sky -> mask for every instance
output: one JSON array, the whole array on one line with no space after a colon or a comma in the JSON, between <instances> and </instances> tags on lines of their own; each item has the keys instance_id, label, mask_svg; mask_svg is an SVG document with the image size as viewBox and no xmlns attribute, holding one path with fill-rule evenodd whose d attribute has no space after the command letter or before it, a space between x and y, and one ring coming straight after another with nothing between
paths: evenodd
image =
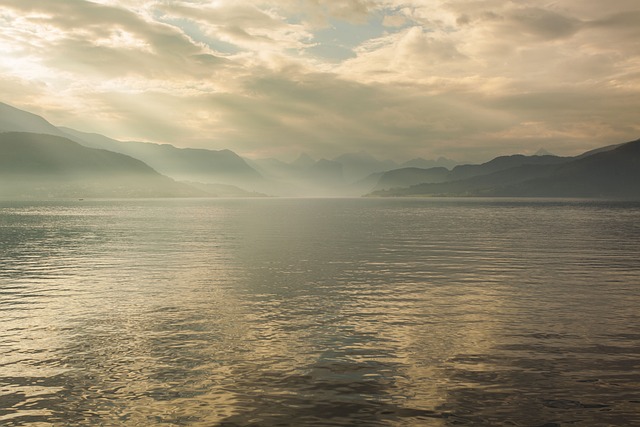
<instances>
[{"instance_id":1,"label":"sky","mask_svg":"<svg viewBox=\"0 0 640 427\"><path fill-rule=\"evenodd\" d=\"M0 101L45 116L51 123L121 139L169 143L177 146L232 150L246 157L292 159L304 152L316 158L332 158L346 152L366 151L377 157L401 161L416 157L435 158L443 156L462 161L484 161L501 154L531 154L543 148L555 154L568 155L640 137L640 3L636 0L517 0L207 0L0 0Z\"/></svg>"}]
</instances>

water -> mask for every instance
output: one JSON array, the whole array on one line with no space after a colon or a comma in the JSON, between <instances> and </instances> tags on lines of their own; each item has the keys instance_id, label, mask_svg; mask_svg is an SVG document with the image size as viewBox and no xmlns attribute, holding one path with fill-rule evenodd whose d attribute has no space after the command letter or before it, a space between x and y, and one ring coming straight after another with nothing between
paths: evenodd
<instances>
[{"instance_id":1,"label":"water","mask_svg":"<svg viewBox=\"0 0 640 427\"><path fill-rule=\"evenodd\" d=\"M100 425L243 426L447 426L451 425L568 426L640 425L640 203L574 201L454 199L402 200L372 199L261 199L257 200L173 200L0 202L0 426Z\"/></svg>"}]
</instances>

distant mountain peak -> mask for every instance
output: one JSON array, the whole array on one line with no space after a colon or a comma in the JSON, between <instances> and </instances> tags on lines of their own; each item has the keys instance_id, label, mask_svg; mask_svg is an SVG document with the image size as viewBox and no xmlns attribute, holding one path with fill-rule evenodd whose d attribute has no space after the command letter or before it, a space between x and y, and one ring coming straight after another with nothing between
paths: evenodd
<instances>
[{"instance_id":1,"label":"distant mountain peak","mask_svg":"<svg viewBox=\"0 0 640 427\"><path fill-rule=\"evenodd\" d=\"M301 153L296 160L295 160L290 164L297 167L299 167L306 168L311 166L316 163L316 161L306 153Z\"/></svg>"},{"instance_id":2,"label":"distant mountain peak","mask_svg":"<svg viewBox=\"0 0 640 427\"><path fill-rule=\"evenodd\" d=\"M554 156L556 155L541 147L534 155L535 156L544 156L549 155Z\"/></svg>"},{"instance_id":3,"label":"distant mountain peak","mask_svg":"<svg viewBox=\"0 0 640 427\"><path fill-rule=\"evenodd\" d=\"M30 132L42 134L46 134L65 137L64 133L42 117L32 113L25 111L4 103L0 102L0 132Z\"/></svg>"},{"instance_id":4,"label":"distant mountain peak","mask_svg":"<svg viewBox=\"0 0 640 427\"><path fill-rule=\"evenodd\" d=\"M21 132L0 132L0 180L13 183L0 189L0 196L23 198L60 197L181 197L203 196L207 194L175 181L160 174L142 161L126 155L105 150L86 147L67 138L55 135Z\"/></svg>"},{"instance_id":5,"label":"distant mountain peak","mask_svg":"<svg viewBox=\"0 0 640 427\"><path fill-rule=\"evenodd\" d=\"M415 167L425 169L436 167L445 167L449 169L454 167L460 163L451 159L441 156L434 160L426 159L421 157L417 157L405 162L400 166L405 167Z\"/></svg>"}]
</instances>

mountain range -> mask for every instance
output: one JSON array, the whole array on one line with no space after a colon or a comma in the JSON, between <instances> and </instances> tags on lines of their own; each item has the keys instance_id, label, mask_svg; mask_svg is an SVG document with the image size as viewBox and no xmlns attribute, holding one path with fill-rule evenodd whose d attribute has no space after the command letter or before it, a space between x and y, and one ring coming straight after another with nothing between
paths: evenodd
<instances>
[{"instance_id":1,"label":"mountain range","mask_svg":"<svg viewBox=\"0 0 640 427\"><path fill-rule=\"evenodd\" d=\"M546 155L530 157L520 156L507 156L495 159L482 165L456 166L445 179L437 181L433 180L389 189L380 189L369 194L375 196L497 196L524 197L576 197L583 198L640 199L640 140L609 146L579 156L564 158Z\"/></svg>"},{"instance_id":2,"label":"mountain range","mask_svg":"<svg viewBox=\"0 0 640 427\"><path fill-rule=\"evenodd\" d=\"M356 196L372 190L373 186L362 187L358 182L374 173L380 173L399 166L391 160L379 160L365 152L344 154L334 159L323 159L315 160L303 153L297 160L288 163L275 159L245 159L230 150L214 150L190 148L179 148L172 145L133 141L119 141L100 134L83 132L71 128L55 126L42 117L0 102L0 132L27 132L52 135L66 138L87 147L106 150L127 155L142 161L160 173L179 181L206 184L205 188L212 188L212 184L218 185L219 193L230 194L229 190L236 188L231 193L236 196L245 196L249 194L267 194L279 196L322 195L343 195ZM411 161L426 164L454 161L441 158L436 161L417 159Z\"/></svg>"},{"instance_id":3,"label":"mountain range","mask_svg":"<svg viewBox=\"0 0 640 427\"><path fill-rule=\"evenodd\" d=\"M21 132L0 133L0 194L6 197L30 198L53 197L190 197L205 196L206 192L177 182L160 174L143 162L128 156L105 150L89 148L63 137L51 135Z\"/></svg>"},{"instance_id":4,"label":"mountain range","mask_svg":"<svg viewBox=\"0 0 640 427\"><path fill-rule=\"evenodd\" d=\"M167 144L157 144L131 141L127 142L118 141L98 134L81 132L62 126L60 129L71 139L85 146L107 150L127 155L143 161L160 173L170 176L176 180L226 184L239 184L243 186L252 187L260 183L263 178L259 173L248 165L240 156L229 150L212 150L188 148L180 148Z\"/></svg>"},{"instance_id":5,"label":"mountain range","mask_svg":"<svg viewBox=\"0 0 640 427\"><path fill-rule=\"evenodd\" d=\"M387 159L379 160L365 152L347 153L331 159L314 159L304 153L291 163L275 159L245 159L230 150L213 150L176 147L172 145L132 141L119 141L103 135L54 126L42 117L0 102L0 197L31 196L74 197L192 197L217 195L222 197L293 196L317 195L326 196L496 196L640 198L638 167L638 141L602 147L574 157L558 157L542 149L533 156L515 155L501 156L483 164L460 164L442 157L436 160L416 158L402 164Z\"/></svg>"}]
</instances>

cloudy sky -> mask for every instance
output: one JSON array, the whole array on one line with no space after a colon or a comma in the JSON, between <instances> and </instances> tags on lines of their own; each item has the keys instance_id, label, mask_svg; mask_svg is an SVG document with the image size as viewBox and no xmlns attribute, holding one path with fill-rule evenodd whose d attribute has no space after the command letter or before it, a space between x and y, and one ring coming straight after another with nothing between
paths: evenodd
<instances>
[{"instance_id":1,"label":"cloudy sky","mask_svg":"<svg viewBox=\"0 0 640 427\"><path fill-rule=\"evenodd\" d=\"M583 150L640 137L640 2L636 0L340 0L0 0L0 101L40 114L55 124L100 133L120 139L134 139L216 149L230 148L243 156L293 158L303 151L317 158L364 150L376 156L404 160L417 156L432 158L442 155L461 160L483 161L498 154L534 152L542 147L557 154L575 154Z\"/></svg>"}]
</instances>

